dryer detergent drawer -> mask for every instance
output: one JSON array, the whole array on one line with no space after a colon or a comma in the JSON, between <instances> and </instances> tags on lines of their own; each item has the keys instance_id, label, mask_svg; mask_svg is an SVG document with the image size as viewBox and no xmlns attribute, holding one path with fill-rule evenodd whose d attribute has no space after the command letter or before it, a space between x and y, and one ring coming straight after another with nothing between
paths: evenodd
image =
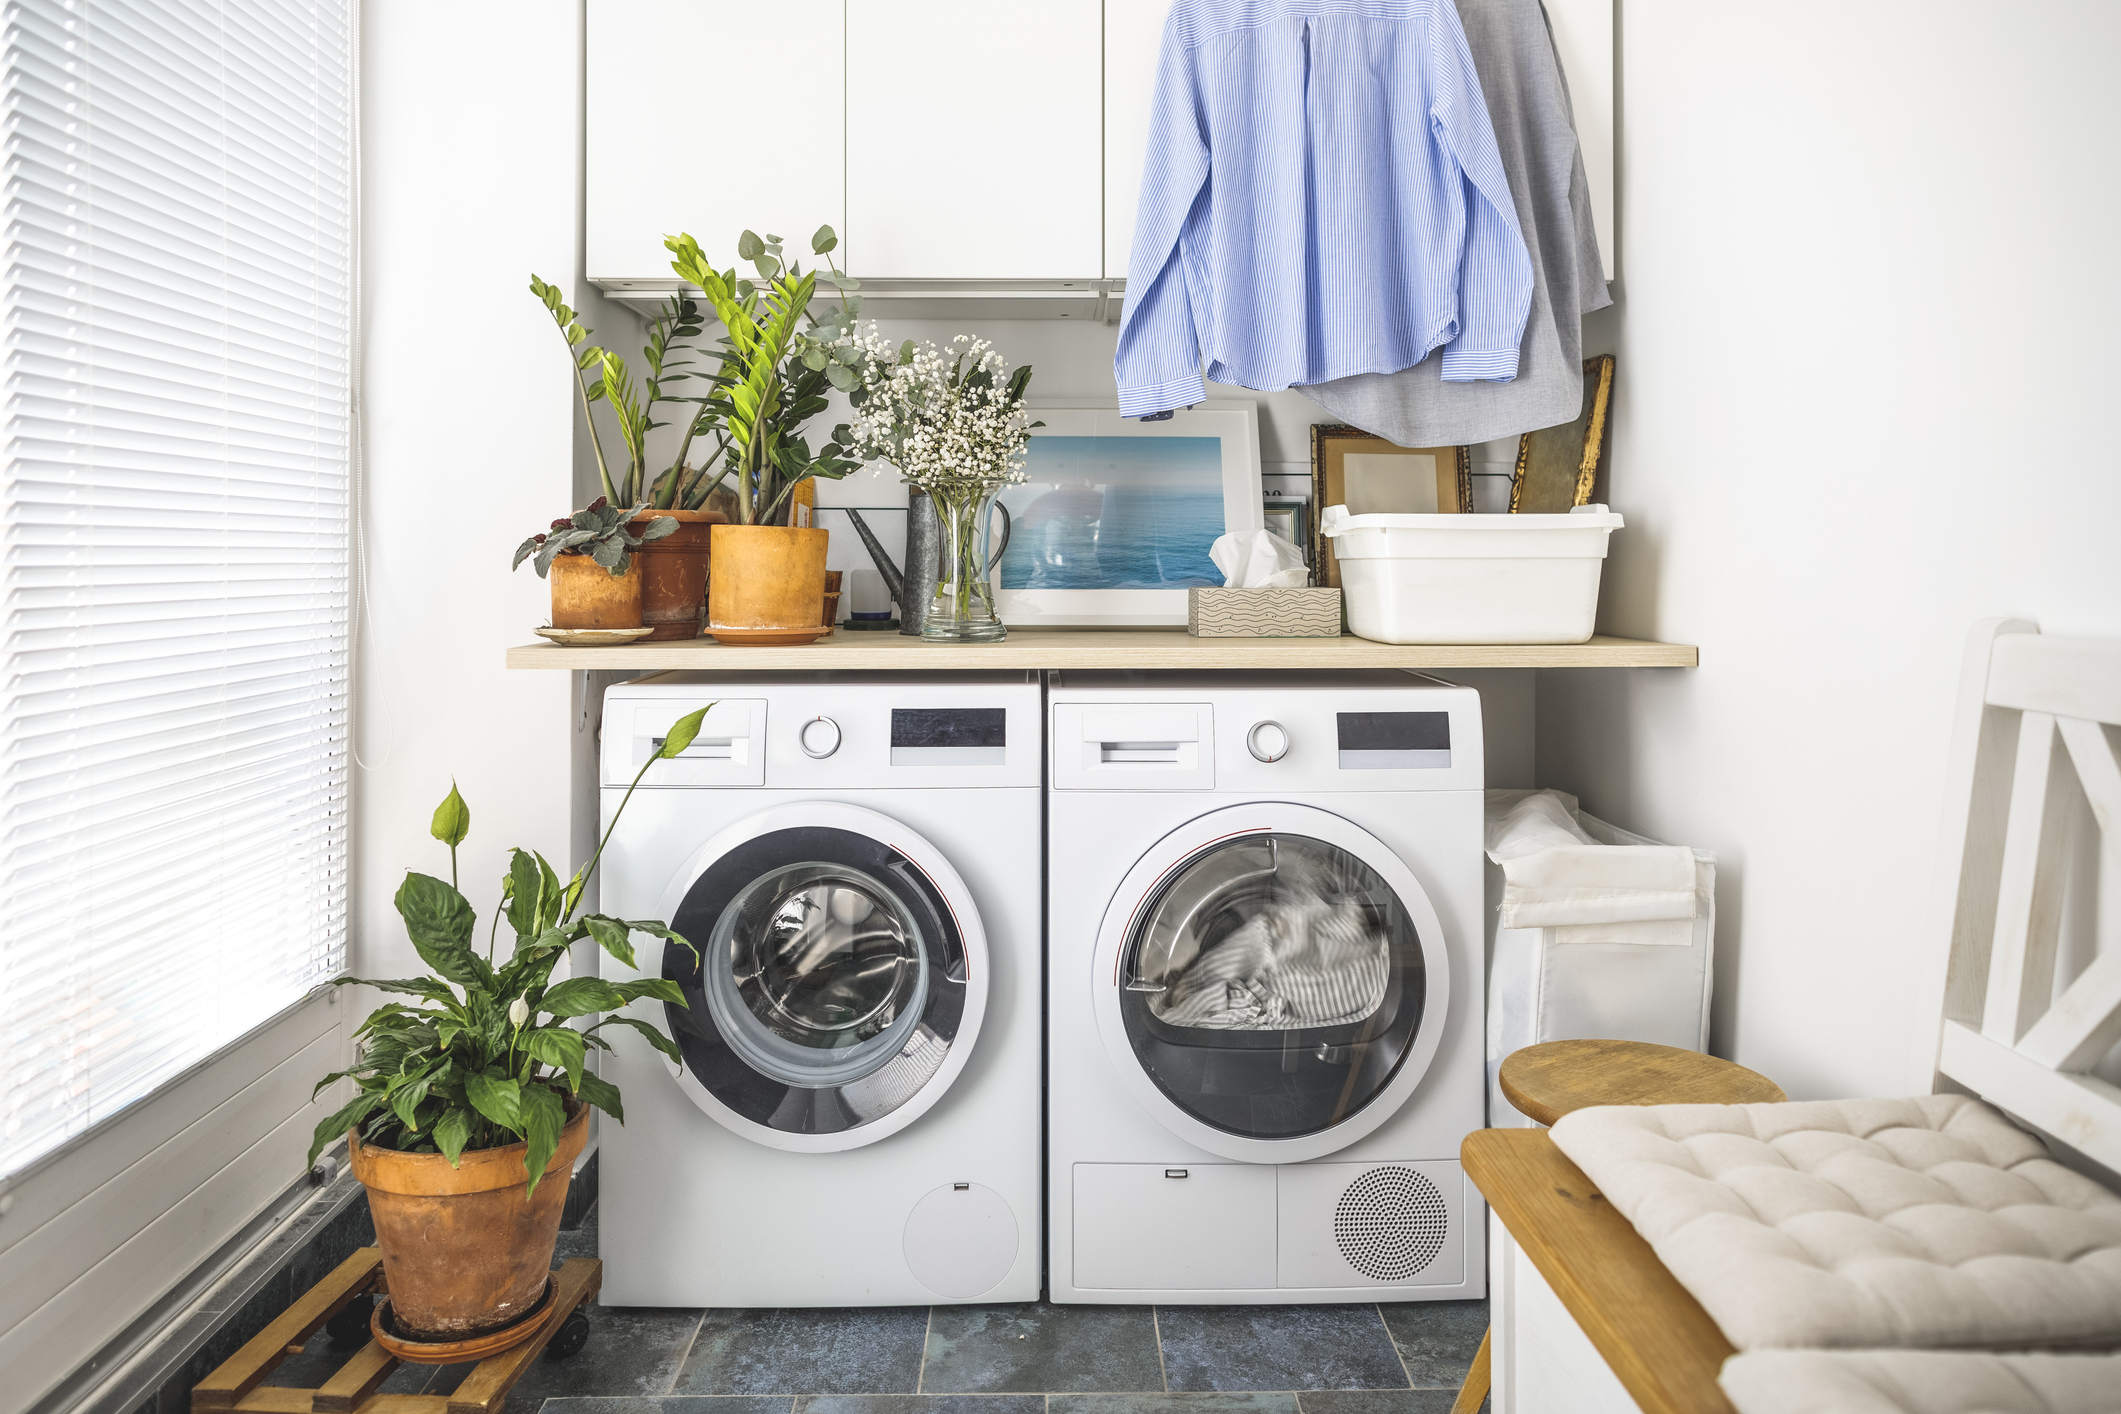
<instances>
[{"instance_id":1,"label":"dryer detergent drawer","mask_svg":"<svg viewBox=\"0 0 2121 1414\"><path fill-rule=\"evenodd\" d=\"M1078 1287L1096 1289L1228 1289L1273 1287L1276 1275L1276 1178L1272 1166L1231 1164L1150 1165L1142 1164L1077 1164L1073 1170L1074 1282Z\"/></svg>"}]
</instances>

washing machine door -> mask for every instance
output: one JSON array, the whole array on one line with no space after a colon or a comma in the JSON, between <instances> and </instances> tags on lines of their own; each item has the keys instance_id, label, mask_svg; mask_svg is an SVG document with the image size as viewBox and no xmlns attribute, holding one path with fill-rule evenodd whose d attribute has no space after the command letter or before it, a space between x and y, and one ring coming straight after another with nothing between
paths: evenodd
<instances>
[{"instance_id":1,"label":"washing machine door","mask_svg":"<svg viewBox=\"0 0 2121 1414\"><path fill-rule=\"evenodd\" d=\"M1094 965L1095 1009L1107 1053L1138 1101L1174 1133L1211 1153L1252 1162L1297 1162L1332 1153L1370 1133L1411 1097L1434 1054L1446 1017L1450 966L1436 912L1405 862L1374 836L1338 815L1305 805L1254 802L1212 812L1165 836L1131 869L1104 915Z\"/></svg>"},{"instance_id":2,"label":"washing machine door","mask_svg":"<svg viewBox=\"0 0 2121 1414\"><path fill-rule=\"evenodd\" d=\"M986 944L970 895L959 875L929 841L887 815L843 803L819 801L768 807L713 837L678 873L664 899L664 916L699 952L666 943L661 974L681 984L688 1006L665 1005L668 1029L683 1056L677 1083L706 1113L736 1133L774 1148L814 1152L849 1149L875 1142L913 1122L949 1089L976 1040L988 990Z\"/></svg>"}]
</instances>

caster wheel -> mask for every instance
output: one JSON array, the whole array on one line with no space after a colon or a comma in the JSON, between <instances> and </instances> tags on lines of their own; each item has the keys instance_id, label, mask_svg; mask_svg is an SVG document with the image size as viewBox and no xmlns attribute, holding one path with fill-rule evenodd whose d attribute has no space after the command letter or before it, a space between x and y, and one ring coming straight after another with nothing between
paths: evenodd
<instances>
[{"instance_id":1,"label":"caster wheel","mask_svg":"<svg viewBox=\"0 0 2121 1414\"><path fill-rule=\"evenodd\" d=\"M555 1360L565 1360L580 1352L586 1345L591 1330L586 1315L578 1310L569 1314L548 1344L546 1351L547 1358Z\"/></svg>"},{"instance_id":2,"label":"caster wheel","mask_svg":"<svg viewBox=\"0 0 2121 1414\"><path fill-rule=\"evenodd\" d=\"M374 1303L373 1295L363 1294L357 1296L326 1322L325 1329L336 1348L355 1348L366 1345L371 1338L370 1321Z\"/></svg>"}]
</instances>

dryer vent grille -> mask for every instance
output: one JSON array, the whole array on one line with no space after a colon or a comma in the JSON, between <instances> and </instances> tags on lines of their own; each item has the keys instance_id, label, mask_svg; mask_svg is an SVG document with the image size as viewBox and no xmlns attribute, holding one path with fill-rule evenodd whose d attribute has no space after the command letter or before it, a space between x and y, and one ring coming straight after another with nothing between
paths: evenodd
<instances>
[{"instance_id":1,"label":"dryer vent grille","mask_svg":"<svg viewBox=\"0 0 2121 1414\"><path fill-rule=\"evenodd\" d=\"M1335 1210L1334 1232L1338 1250L1351 1266L1366 1276L1382 1282L1406 1281L1425 1269L1440 1253L1448 1232L1448 1208L1441 1191L1425 1174L1407 1167L1383 1166L1365 1171L1344 1190Z\"/></svg>"}]
</instances>

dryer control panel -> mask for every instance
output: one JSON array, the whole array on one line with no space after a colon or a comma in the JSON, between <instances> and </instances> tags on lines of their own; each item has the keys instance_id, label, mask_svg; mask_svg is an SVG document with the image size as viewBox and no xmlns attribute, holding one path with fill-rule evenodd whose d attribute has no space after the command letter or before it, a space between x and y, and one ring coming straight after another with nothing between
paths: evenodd
<instances>
[{"instance_id":1,"label":"dryer control panel","mask_svg":"<svg viewBox=\"0 0 2121 1414\"><path fill-rule=\"evenodd\" d=\"M1280 679L1263 674L1224 678L1073 673L1057 676L1050 706L1053 790L1238 792L1476 790L1483 785L1483 742L1478 695L1472 688L1415 680L1404 674L1310 675Z\"/></svg>"}]
</instances>

